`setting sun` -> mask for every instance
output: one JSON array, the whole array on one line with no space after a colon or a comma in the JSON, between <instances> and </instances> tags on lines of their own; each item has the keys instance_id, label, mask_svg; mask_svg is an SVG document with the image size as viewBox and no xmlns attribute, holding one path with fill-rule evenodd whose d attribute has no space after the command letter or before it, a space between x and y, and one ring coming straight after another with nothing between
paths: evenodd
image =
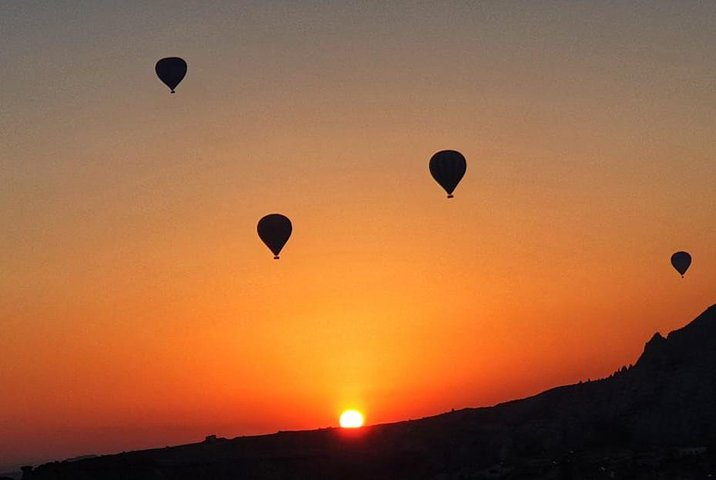
<instances>
[{"instance_id":1,"label":"setting sun","mask_svg":"<svg viewBox=\"0 0 716 480\"><path fill-rule=\"evenodd\" d=\"M342 428L358 428L363 426L364 420L362 413L356 410L351 409L343 412L340 417L339 423Z\"/></svg>"}]
</instances>

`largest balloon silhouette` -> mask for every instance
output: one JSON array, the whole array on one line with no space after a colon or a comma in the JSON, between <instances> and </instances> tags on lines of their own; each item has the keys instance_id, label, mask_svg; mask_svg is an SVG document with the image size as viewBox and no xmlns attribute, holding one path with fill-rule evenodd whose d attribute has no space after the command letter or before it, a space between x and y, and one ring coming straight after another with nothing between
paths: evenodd
<instances>
[{"instance_id":1,"label":"largest balloon silhouette","mask_svg":"<svg viewBox=\"0 0 716 480\"><path fill-rule=\"evenodd\" d=\"M464 175L466 171L466 161L464 156L459 152L452 150L445 150L435 153L431 158L429 164L430 173L437 182L444 188L447 193L447 198L453 198L453 192Z\"/></svg>"},{"instance_id":2,"label":"largest balloon silhouette","mask_svg":"<svg viewBox=\"0 0 716 480\"><path fill-rule=\"evenodd\" d=\"M671 259L671 263L674 268L681 274L682 278L690 266L692 261L692 257L688 252L682 251L678 251L672 255Z\"/></svg>"},{"instance_id":3,"label":"largest balloon silhouette","mask_svg":"<svg viewBox=\"0 0 716 480\"><path fill-rule=\"evenodd\" d=\"M187 63L182 58L176 57L167 57L159 60L155 66L155 71L160 80L170 88L172 94L175 94L175 89L185 76L187 72Z\"/></svg>"},{"instance_id":4,"label":"largest balloon silhouette","mask_svg":"<svg viewBox=\"0 0 716 480\"><path fill-rule=\"evenodd\" d=\"M282 249L288 240L292 232L292 226L291 222L286 216L277 213L267 215L260 219L257 226L258 234L260 238L272 252L274 255L274 259L279 259L279 254Z\"/></svg>"}]
</instances>

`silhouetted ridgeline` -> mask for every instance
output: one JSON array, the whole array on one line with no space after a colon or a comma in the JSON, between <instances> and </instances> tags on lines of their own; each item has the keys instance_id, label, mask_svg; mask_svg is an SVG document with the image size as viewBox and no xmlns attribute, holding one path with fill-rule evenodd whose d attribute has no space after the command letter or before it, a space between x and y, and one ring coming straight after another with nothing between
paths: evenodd
<instances>
[{"instance_id":1,"label":"silhouetted ridgeline","mask_svg":"<svg viewBox=\"0 0 716 480\"><path fill-rule=\"evenodd\" d=\"M355 431L331 429L215 440L196 444L42 465L24 477L36 480L55 479L167 479L342 479L475 479L488 478L533 479L650 478L705 478L716 471L712 445L716 444L716 308L714 305L684 328L670 333L667 339L656 333L635 365L602 380L555 388L536 396L487 408L467 409L412 421L368 427Z\"/></svg>"}]
</instances>

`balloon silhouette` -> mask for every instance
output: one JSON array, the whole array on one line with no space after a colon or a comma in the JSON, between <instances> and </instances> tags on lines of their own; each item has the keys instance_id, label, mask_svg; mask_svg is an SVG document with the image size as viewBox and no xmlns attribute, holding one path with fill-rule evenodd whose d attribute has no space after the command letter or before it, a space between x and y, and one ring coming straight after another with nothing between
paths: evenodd
<instances>
[{"instance_id":1,"label":"balloon silhouette","mask_svg":"<svg viewBox=\"0 0 716 480\"><path fill-rule=\"evenodd\" d=\"M160 80L170 88L172 94L175 94L175 89L185 76L187 72L187 63L182 58L176 57L167 57L159 60L155 66L155 71Z\"/></svg>"},{"instance_id":2,"label":"balloon silhouette","mask_svg":"<svg viewBox=\"0 0 716 480\"><path fill-rule=\"evenodd\" d=\"M674 268L681 274L682 278L690 266L692 259L691 255L684 251L678 251L671 256L671 263Z\"/></svg>"},{"instance_id":3,"label":"balloon silhouette","mask_svg":"<svg viewBox=\"0 0 716 480\"><path fill-rule=\"evenodd\" d=\"M466 171L466 161L464 156L459 152L452 150L444 150L436 153L431 157L429 164L430 173L438 184L442 186L448 194L447 198L453 198L452 194L458 184L463 177Z\"/></svg>"},{"instance_id":4,"label":"balloon silhouette","mask_svg":"<svg viewBox=\"0 0 716 480\"><path fill-rule=\"evenodd\" d=\"M257 226L258 234L260 238L272 252L274 255L274 259L279 259L279 254L282 249L288 240L292 232L292 226L291 222L286 216L279 214L269 214L260 219Z\"/></svg>"}]
</instances>

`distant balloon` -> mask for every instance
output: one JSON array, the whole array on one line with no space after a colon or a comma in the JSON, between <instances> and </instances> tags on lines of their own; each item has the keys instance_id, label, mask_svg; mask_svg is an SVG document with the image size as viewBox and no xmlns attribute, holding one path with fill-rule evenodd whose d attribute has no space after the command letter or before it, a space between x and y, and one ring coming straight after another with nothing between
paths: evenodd
<instances>
[{"instance_id":1,"label":"distant balloon","mask_svg":"<svg viewBox=\"0 0 716 480\"><path fill-rule=\"evenodd\" d=\"M672 255L671 259L671 263L674 268L681 274L682 278L690 266L692 261L692 257L689 253L682 251L678 251Z\"/></svg>"},{"instance_id":2,"label":"distant balloon","mask_svg":"<svg viewBox=\"0 0 716 480\"><path fill-rule=\"evenodd\" d=\"M292 231L292 226L291 222L286 216L279 214L269 214L260 219L257 226L258 235L271 251L274 255L274 259L279 259L279 254L291 235Z\"/></svg>"},{"instance_id":3,"label":"distant balloon","mask_svg":"<svg viewBox=\"0 0 716 480\"><path fill-rule=\"evenodd\" d=\"M176 57L167 57L159 60L155 66L155 71L160 80L170 88L172 94L175 93L175 89L185 76L187 72L187 63L182 58Z\"/></svg>"},{"instance_id":4,"label":"distant balloon","mask_svg":"<svg viewBox=\"0 0 716 480\"><path fill-rule=\"evenodd\" d=\"M466 161L464 156L459 152L452 150L445 150L435 153L431 158L429 164L430 173L438 184L442 186L448 194L447 198L453 198L453 192L463 177L466 171Z\"/></svg>"}]
</instances>

